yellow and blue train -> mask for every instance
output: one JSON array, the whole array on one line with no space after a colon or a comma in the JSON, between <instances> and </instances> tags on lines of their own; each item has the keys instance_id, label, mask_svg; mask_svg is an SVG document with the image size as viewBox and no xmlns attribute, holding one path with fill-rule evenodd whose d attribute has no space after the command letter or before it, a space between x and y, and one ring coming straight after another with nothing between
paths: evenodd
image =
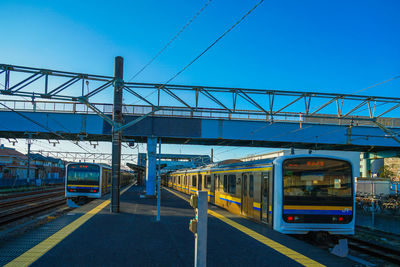
<instances>
[{"instance_id":1,"label":"yellow and blue train","mask_svg":"<svg viewBox=\"0 0 400 267\"><path fill-rule=\"evenodd\" d=\"M105 164L87 163L70 163L66 166L65 189L65 194L69 206L76 206L72 203L81 204L85 203L87 199L99 198L110 192L111 186L111 168ZM120 182L120 186L122 187L132 183L135 178L134 174L125 171L121 171Z\"/></svg>"},{"instance_id":2,"label":"yellow and blue train","mask_svg":"<svg viewBox=\"0 0 400 267\"><path fill-rule=\"evenodd\" d=\"M306 234L312 232L325 232L335 235L345 235L354 234L355 220L355 203L353 167L350 161L339 157L309 154L311 155L293 155L247 162L231 161L194 169L187 169L176 171L164 177L164 185L187 194L193 194L200 190L208 191L209 202L224 208L233 213L267 224L270 228L286 234Z\"/></svg>"}]
</instances>

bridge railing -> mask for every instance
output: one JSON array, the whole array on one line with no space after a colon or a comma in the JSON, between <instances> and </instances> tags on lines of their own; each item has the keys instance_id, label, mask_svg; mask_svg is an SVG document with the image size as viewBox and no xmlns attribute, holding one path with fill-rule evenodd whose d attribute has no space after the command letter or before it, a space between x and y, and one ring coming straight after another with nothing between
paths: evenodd
<instances>
[{"instance_id":1,"label":"bridge railing","mask_svg":"<svg viewBox=\"0 0 400 267\"><path fill-rule=\"evenodd\" d=\"M210 108L200 108L193 110L183 107L162 106L160 110L155 112L153 116L188 118L220 119L229 120L246 120L255 121L284 122L310 123L339 125L368 126L377 126L367 117L359 116L355 116L343 118L338 118L337 115L330 114L307 116L301 113L289 112L282 112L271 115L261 112L245 110L237 110L230 112L224 109ZM24 112L40 112L59 113L94 114L96 113L85 104L70 102L48 101L2 100L0 100L0 111L8 111L12 110ZM123 111L124 115L143 115L152 111L154 107L143 105L123 105ZM400 127L400 119L394 118L381 118L376 118L377 121L386 126L393 127ZM92 105L105 114L112 115L113 104L102 103L92 103Z\"/></svg>"}]
</instances>

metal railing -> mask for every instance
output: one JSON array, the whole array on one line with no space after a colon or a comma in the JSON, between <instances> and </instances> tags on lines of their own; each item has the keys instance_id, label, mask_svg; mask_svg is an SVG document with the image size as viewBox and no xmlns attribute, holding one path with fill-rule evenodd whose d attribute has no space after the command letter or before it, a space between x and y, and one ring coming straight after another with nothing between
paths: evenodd
<instances>
[{"instance_id":1,"label":"metal railing","mask_svg":"<svg viewBox=\"0 0 400 267\"><path fill-rule=\"evenodd\" d=\"M153 116L187 118L220 119L227 120L242 120L257 121L278 122L312 123L319 124L347 125L356 126L376 126L371 118L363 116L357 116L341 118L331 114L315 115L312 116L301 113L289 112L282 112L272 115L266 115L265 113L252 110L240 110L236 109L234 113L228 111L224 109L210 108L198 108L195 110L190 110L184 107L160 106L160 110L156 111ZM10 109L23 112L38 112L61 113L84 114L97 114L85 104L73 102L47 101L4 100L0 100L0 111L10 111ZM123 115L139 116L147 114L152 111L155 107L143 105L123 105ZM383 118L379 117L374 119L385 126L392 127L400 127L400 119L394 118ZM93 103L91 104L106 115L112 115L113 104L102 103Z\"/></svg>"}]
</instances>

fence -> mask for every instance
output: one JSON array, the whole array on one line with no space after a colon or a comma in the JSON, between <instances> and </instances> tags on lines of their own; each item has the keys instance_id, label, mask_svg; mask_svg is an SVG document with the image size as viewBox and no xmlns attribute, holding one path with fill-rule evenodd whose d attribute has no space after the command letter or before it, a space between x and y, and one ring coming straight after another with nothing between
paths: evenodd
<instances>
[{"instance_id":1,"label":"fence","mask_svg":"<svg viewBox=\"0 0 400 267\"><path fill-rule=\"evenodd\" d=\"M33 179L29 179L29 183L27 179L10 178L6 178L4 179L0 179L0 188L8 188L21 187L36 186L49 185L64 184L64 178L52 179L36 179L38 180Z\"/></svg>"}]
</instances>

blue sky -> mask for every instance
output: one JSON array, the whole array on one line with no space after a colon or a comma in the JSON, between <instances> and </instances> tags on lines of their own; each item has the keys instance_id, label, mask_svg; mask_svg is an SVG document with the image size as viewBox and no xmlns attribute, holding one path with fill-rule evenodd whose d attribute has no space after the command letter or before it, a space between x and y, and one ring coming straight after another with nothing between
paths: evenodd
<instances>
[{"instance_id":1,"label":"blue sky","mask_svg":"<svg viewBox=\"0 0 400 267\"><path fill-rule=\"evenodd\" d=\"M351 93L400 74L400 34L399 1L266 1L198 61L172 82L177 84L200 85L308 91ZM12 1L2 0L0 4L1 23L0 62L18 65L106 75L113 75L114 56L123 56L125 61L125 79L129 79L158 52L207 1L88 1ZM141 82L162 83L166 81L210 44L258 1L243 1L213 0L204 11L155 62L133 81ZM367 90L362 94L385 96L398 96L399 79L384 85ZM267 151L264 149L246 149L218 148L220 159ZM175 146L166 146L167 152L193 153L193 150L208 152L210 148ZM104 149L108 150L110 145L104 145Z\"/></svg>"}]
</instances>

